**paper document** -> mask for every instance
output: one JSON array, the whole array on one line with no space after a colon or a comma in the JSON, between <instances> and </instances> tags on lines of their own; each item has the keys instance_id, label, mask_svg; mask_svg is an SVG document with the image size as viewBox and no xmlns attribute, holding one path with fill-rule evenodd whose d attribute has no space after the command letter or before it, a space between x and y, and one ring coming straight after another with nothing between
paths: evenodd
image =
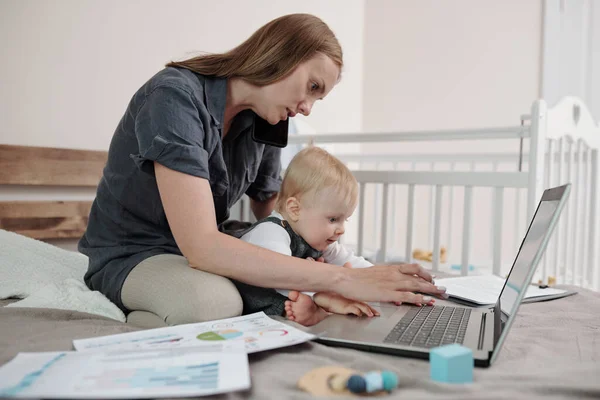
<instances>
[{"instance_id":1,"label":"paper document","mask_svg":"<svg viewBox=\"0 0 600 400\"><path fill-rule=\"evenodd\" d=\"M482 275L480 276L467 276L450 278L436 279L435 282L436 286L443 286L447 288L446 293L452 297L468 301L482 305L495 304L500 295L506 279L493 275ZM539 287L529 285L524 299L532 299L539 297L566 294L566 290L551 288L540 289Z\"/></svg>"},{"instance_id":2,"label":"paper document","mask_svg":"<svg viewBox=\"0 0 600 400\"><path fill-rule=\"evenodd\" d=\"M250 380L247 355L244 351L215 353L205 351L201 348L187 349L140 351L19 353L12 361L0 367L0 398L33 398L70 399L74 398L119 399L174 397L188 397L214 394L250 388Z\"/></svg>"},{"instance_id":3,"label":"paper document","mask_svg":"<svg viewBox=\"0 0 600 400\"><path fill-rule=\"evenodd\" d=\"M283 323L271 319L262 312L248 315L215 321L174 326L86 339L74 340L73 343L76 350L81 351L99 351L107 349L146 349L192 347L218 346L217 351L229 350L241 345L247 353L253 353L293 345L314 339L315 336Z\"/></svg>"}]
</instances>

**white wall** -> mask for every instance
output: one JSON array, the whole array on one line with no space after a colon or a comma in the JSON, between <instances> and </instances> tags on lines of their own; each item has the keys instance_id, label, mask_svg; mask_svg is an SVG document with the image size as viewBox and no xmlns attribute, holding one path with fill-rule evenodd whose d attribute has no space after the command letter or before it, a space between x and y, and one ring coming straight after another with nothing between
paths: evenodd
<instances>
[{"instance_id":1,"label":"white wall","mask_svg":"<svg viewBox=\"0 0 600 400\"><path fill-rule=\"evenodd\" d=\"M345 67L342 81L325 102L316 106L309 122L319 131L326 132L359 130L361 125L362 101L364 0L331 0L324 2L317 0L306 0L302 2L261 0L245 1L172 0L168 2L156 0L97 0L60 0L46 1L24 0L1 0L0 5L0 47L3 55L0 67L0 143L56 147L106 150L116 126L134 92L167 62L199 51L218 52L227 50L237 45L263 24L281 15L298 12L314 13L328 23L341 42L345 53Z\"/></svg>"},{"instance_id":2,"label":"white wall","mask_svg":"<svg viewBox=\"0 0 600 400\"><path fill-rule=\"evenodd\" d=\"M266 22L285 14L303 12L317 15L327 23L338 37L343 47L345 64L342 81L325 101L316 105L308 121L317 131L326 132L359 130L362 122L362 80L364 24L364 0L330 0L326 2L311 0L301 2L260 0L244 1L173 0L168 2L156 0L60 0L46 1L24 0L0 0L0 47L3 53L0 68L0 143L22 145L107 150L114 130L134 92L170 60L195 55L198 51L215 52L225 51L240 43ZM57 199L74 200L94 199L94 190L75 191L54 188L0 187L0 201ZM75 249L75 241L57 240L52 243L68 249Z\"/></svg>"},{"instance_id":3,"label":"white wall","mask_svg":"<svg viewBox=\"0 0 600 400\"><path fill-rule=\"evenodd\" d=\"M114 129L133 93L168 61L201 51L215 52L227 50L245 39L256 29L273 18L292 12L308 12L323 18L339 37L346 55L342 81L326 100L316 106L308 122L319 132L386 131L515 125L539 93L541 37L541 0L518 1L458 0L450 2L430 0L328 1L308 0L303 2L259 0L248 2L229 0L217 2L204 0L144 1L36 0L1 0L0 5L0 46L3 50L3 61L0 66L0 143L107 150ZM21 195L12 191L0 190L0 200ZM28 188L25 199L40 197ZM67 200L76 194L60 192Z\"/></svg>"},{"instance_id":4,"label":"white wall","mask_svg":"<svg viewBox=\"0 0 600 400\"><path fill-rule=\"evenodd\" d=\"M365 2L365 47L363 117L363 130L367 132L406 131L513 126L520 125L520 115L529 113L532 102L539 97L540 87L542 25L542 0L456 0L450 1L428 0L381 0ZM449 141L404 143L400 145L374 144L360 146L363 153L439 153L518 152L519 140L489 140L468 142ZM472 257L481 260L481 256L488 254L491 243L488 235L492 212L491 190L475 191ZM434 212L429 203L434 193L424 188L417 188L413 246L431 250L432 244L427 232ZM450 257L453 261L459 260L462 235L462 191L455 190L452 215L456 216L451 227L444 221L441 228L456 232ZM519 240L525 222L523 215L505 222L506 229L514 234L504 239L503 262L512 262L515 252L515 238ZM396 219L389 224L398 227L400 251L404 251L404 228L406 224L406 194L391 206L397 209ZM365 235L368 247L378 237L375 233ZM367 198L367 210L375 209L373 198ZM516 194L508 190L506 198L510 203ZM516 212L513 207L506 211L505 217ZM450 244L443 234L442 247ZM370 217L365 229L372 229ZM448 188L443 201L447 204Z\"/></svg>"},{"instance_id":5,"label":"white wall","mask_svg":"<svg viewBox=\"0 0 600 400\"><path fill-rule=\"evenodd\" d=\"M600 71L598 67L600 63L600 5L597 1L589 0L545 0L544 13L545 23L543 48L544 56L542 87L542 95L550 105L554 105L565 96L576 96L582 98L595 119L600 119Z\"/></svg>"},{"instance_id":6,"label":"white wall","mask_svg":"<svg viewBox=\"0 0 600 400\"><path fill-rule=\"evenodd\" d=\"M368 131L415 130L518 125L520 114L528 111L531 103L539 96L541 36L541 0L459 0L449 1L427 0L382 0L365 3L365 44L363 128Z\"/></svg>"}]
</instances>

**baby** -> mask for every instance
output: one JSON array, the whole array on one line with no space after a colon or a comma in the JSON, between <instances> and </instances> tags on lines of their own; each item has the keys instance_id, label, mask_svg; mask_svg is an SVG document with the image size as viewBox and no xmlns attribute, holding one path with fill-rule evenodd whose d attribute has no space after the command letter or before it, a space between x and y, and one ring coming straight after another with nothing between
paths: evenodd
<instances>
[{"instance_id":1,"label":"baby","mask_svg":"<svg viewBox=\"0 0 600 400\"><path fill-rule=\"evenodd\" d=\"M338 239L345 233L345 222L353 213L357 205L358 184L349 169L339 160L319 147L309 147L300 151L292 160L285 173L274 211L269 217L258 222L240 238L246 242L284 254L319 261L351 268L365 268L373 265L362 257L355 256L350 250L339 244ZM287 318L304 325L313 325L324 319L330 313L364 315L371 317L380 314L365 303L351 300L333 293L319 292L310 297L311 293L301 293L295 290L276 290L289 299L285 303L285 311Z\"/></svg>"}]
</instances>

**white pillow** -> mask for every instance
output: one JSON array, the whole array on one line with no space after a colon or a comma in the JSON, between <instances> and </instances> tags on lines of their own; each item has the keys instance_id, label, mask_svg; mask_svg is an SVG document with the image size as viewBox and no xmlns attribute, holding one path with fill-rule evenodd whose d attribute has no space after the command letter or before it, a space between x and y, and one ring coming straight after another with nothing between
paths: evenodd
<instances>
[{"instance_id":1,"label":"white pillow","mask_svg":"<svg viewBox=\"0 0 600 400\"><path fill-rule=\"evenodd\" d=\"M8 231L0 230L0 298L4 299L10 297L24 298L32 294L46 284L61 282L69 278L81 281L87 269L88 261L87 257L82 254L62 249L55 246Z\"/></svg>"},{"instance_id":2,"label":"white pillow","mask_svg":"<svg viewBox=\"0 0 600 400\"><path fill-rule=\"evenodd\" d=\"M98 291L90 291L82 281L88 265L88 258L82 254L62 249L52 245L4 230L0 230L0 299L15 297L25 299L11 304L10 307L54 308L86 312L101 315L121 321L125 321L125 316L121 310Z\"/></svg>"}]
</instances>

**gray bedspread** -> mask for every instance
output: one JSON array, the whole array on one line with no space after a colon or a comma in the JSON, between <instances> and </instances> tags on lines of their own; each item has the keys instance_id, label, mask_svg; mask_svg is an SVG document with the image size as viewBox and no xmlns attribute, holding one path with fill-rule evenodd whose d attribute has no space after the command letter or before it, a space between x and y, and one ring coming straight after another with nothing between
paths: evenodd
<instances>
[{"instance_id":1,"label":"gray bedspread","mask_svg":"<svg viewBox=\"0 0 600 400\"><path fill-rule=\"evenodd\" d=\"M296 388L296 382L304 373L314 368L329 365L340 365L364 371L375 369L391 369L399 374L401 385L389 398L420 399L469 399L534 398L546 399L563 398L600 398L600 293L577 289L579 294L563 299L522 305L514 325L496 363L489 369L476 368L472 385L447 385L435 383L429 379L429 365L427 361L328 347L315 342L268 352L250 355L252 390L219 396L215 398L232 399L254 398L261 399L308 399L313 397ZM47 309L0 308L0 364L4 364L19 352L72 350L72 339L105 335L136 330L135 328L119 322L84 313Z\"/></svg>"}]
</instances>

